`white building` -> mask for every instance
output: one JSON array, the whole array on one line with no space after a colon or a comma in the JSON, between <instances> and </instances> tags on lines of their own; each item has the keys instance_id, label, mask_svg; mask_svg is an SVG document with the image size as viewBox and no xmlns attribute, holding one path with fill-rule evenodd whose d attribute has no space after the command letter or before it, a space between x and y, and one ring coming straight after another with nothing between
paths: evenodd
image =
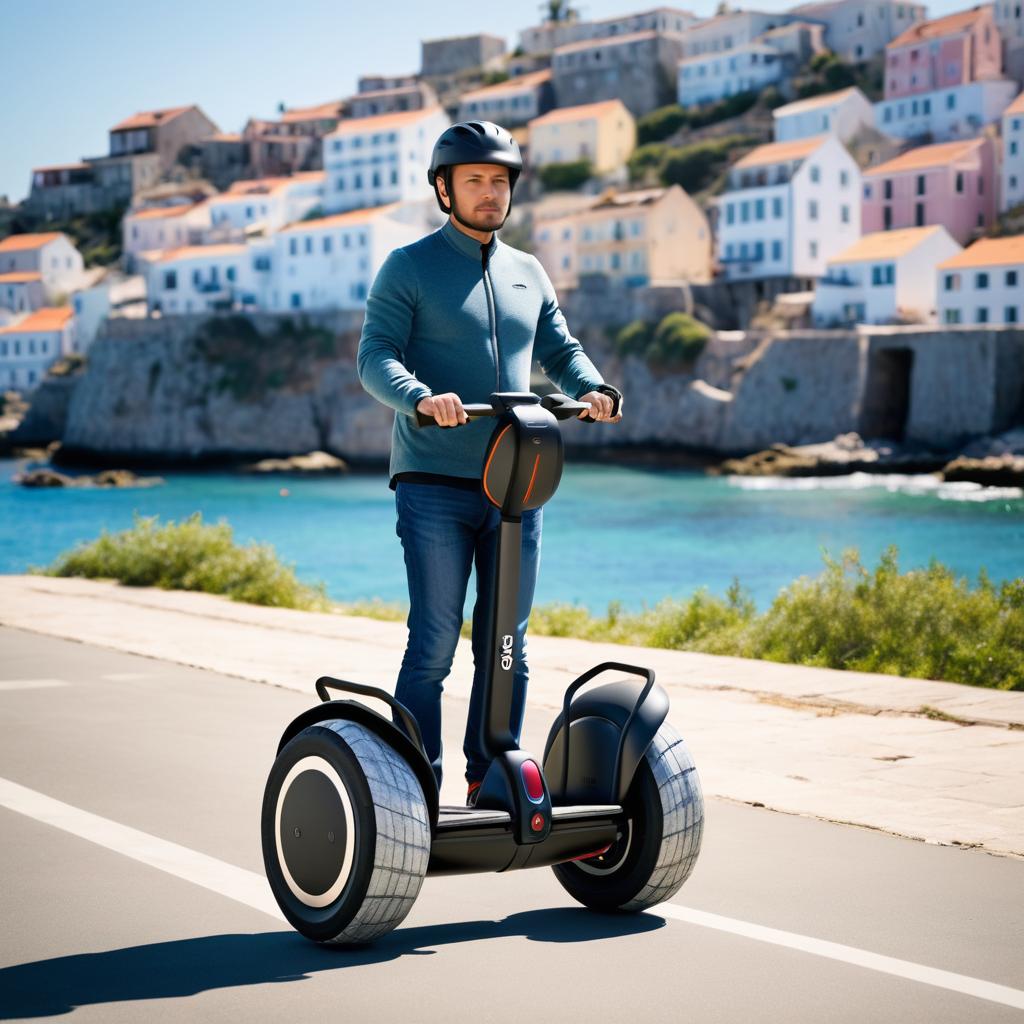
<instances>
[{"instance_id":1,"label":"white building","mask_svg":"<svg viewBox=\"0 0 1024 1024\"><path fill-rule=\"evenodd\" d=\"M441 107L433 107L428 109L395 113L374 117L344 121L323 140L323 160L325 176L324 210L329 213L340 212L399 202L419 201L434 196L427 175L434 143L451 122Z\"/></svg>"},{"instance_id":2,"label":"white building","mask_svg":"<svg viewBox=\"0 0 1024 1024\"><path fill-rule=\"evenodd\" d=\"M60 232L11 235L0 241L0 275L21 274L38 274L46 301L52 302L59 296L69 293L81 280L84 268L83 258L68 236ZM6 289L18 285L31 287L32 281L18 282L9 277L5 287L0 288L0 304L4 303ZM28 299L33 293L22 290L17 297Z\"/></svg>"},{"instance_id":3,"label":"white building","mask_svg":"<svg viewBox=\"0 0 1024 1024\"><path fill-rule=\"evenodd\" d=\"M1002 187L1000 203L1000 212L1005 212L1024 202L1024 91L1004 112L1002 120L1003 161L1002 166Z\"/></svg>"},{"instance_id":4,"label":"white building","mask_svg":"<svg viewBox=\"0 0 1024 1024\"><path fill-rule=\"evenodd\" d=\"M546 112L553 104L550 68L521 75L495 85L465 93L461 96L458 116L460 121L479 119L489 120L506 127L524 124Z\"/></svg>"},{"instance_id":5,"label":"white building","mask_svg":"<svg viewBox=\"0 0 1024 1024\"><path fill-rule=\"evenodd\" d=\"M775 140L781 142L796 140L830 132L836 135L844 143L848 142L864 128L874 127L874 107L856 86L836 92L807 98L776 108L773 112Z\"/></svg>"},{"instance_id":6,"label":"white building","mask_svg":"<svg viewBox=\"0 0 1024 1024\"><path fill-rule=\"evenodd\" d=\"M253 254L246 244L209 244L142 253L139 258L147 280L147 302L149 311L164 314L198 313L233 307L236 296L253 291L253 282L258 271Z\"/></svg>"},{"instance_id":7,"label":"white building","mask_svg":"<svg viewBox=\"0 0 1024 1024\"><path fill-rule=\"evenodd\" d=\"M203 234L210 226L210 207L204 200L198 203L182 203L160 207L152 207L126 213L122 222L122 247L129 267L133 266L139 253L156 249L173 248L199 243Z\"/></svg>"},{"instance_id":8,"label":"white building","mask_svg":"<svg viewBox=\"0 0 1024 1024\"><path fill-rule=\"evenodd\" d=\"M372 207L293 223L269 236L254 237L244 244L212 244L144 254L149 312L182 314L231 309L362 309L372 279L390 251L422 237L443 219L432 201Z\"/></svg>"},{"instance_id":9,"label":"white building","mask_svg":"<svg viewBox=\"0 0 1024 1024\"><path fill-rule=\"evenodd\" d=\"M746 43L727 52L703 55L684 59L679 64L677 83L678 104L685 107L711 103L743 92L758 91L781 80L786 72L782 56L772 47L764 43L755 41Z\"/></svg>"},{"instance_id":10,"label":"white building","mask_svg":"<svg viewBox=\"0 0 1024 1024\"><path fill-rule=\"evenodd\" d=\"M412 204L392 204L331 215L290 225L274 236L273 269L268 291L262 298L262 307L273 310L294 309L363 309L370 285L391 250L414 242L434 227L440 215L432 201Z\"/></svg>"},{"instance_id":11,"label":"white building","mask_svg":"<svg viewBox=\"0 0 1024 1024\"><path fill-rule=\"evenodd\" d=\"M852 245L861 234L861 175L856 163L835 135L826 134L807 139L762 145L737 162L730 170L728 190L714 201L717 208L718 260L729 280L775 277L819 278L826 273L827 259Z\"/></svg>"},{"instance_id":12,"label":"white building","mask_svg":"<svg viewBox=\"0 0 1024 1024\"><path fill-rule=\"evenodd\" d=\"M238 242L251 235L271 233L323 206L325 201L325 175L323 171L297 172L290 176L244 180L233 183L227 191L208 200L210 226L205 237L206 242Z\"/></svg>"},{"instance_id":13,"label":"white building","mask_svg":"<svg viewBox=\"0 0 1024 1024\"><path fill-rule=\"evenodd\" d=\"M797 15L751 11L735 11L698 21L687 29L684 38L684 59L729 51L750 43L767 31L804 19Z\"/></svg>"},{"instance_id":14,"label":"white building","mask_svg":"<svg viewBox=\"0 0 1024 1024\"><path fill-rule=\"evenodd\" d=\"M939 265L937 272L939 319L944 324L983 324L1012 325L1024 323L1024 234L1000 238L984 238Z\"/></svg>"},{"instance_id":15,"label":"white building","mask_svg":"<svg viewBox=\"0 0 1024 1024\"><path fill-rule=\"evenodd\" d=\"M1019 0L996 0L994 7L994 17L1003 42L1003 67L1007 76L1024 84L1024 4Z\"/></svg>"},{"instance_id":16,"label":"white building","mask_svg":"<svg viewBox=\"0 0 1024 1024\"><path fill-rule=\"evenodd\" d=\"M936 321L936 266L961 251L961 247L942 226L929 226L868 234L827 261L828 274L817 282L813 307L813 319L816 326L831 327L859 324L932 323Z\"/></svg>"},{"instance_id":17,"label":"white building","mask_svg":"<svg viewBox=\"0 0 1024 1024\"><path fill-rule=\"evenodd\" d=\"M47 301L41 273L33 271L8 271L0 273L0 311L6 311L10 313L24 313L43 307Z\"/></svg>"},{"instance_id":18,"label":"white building","mask_svg":"<svg viewBox=\"0 0 1024 1024\"><path fill-rule=\"evenodd\" d=\"M1017 83L1004 79L994 79L969 82L965 84L921 94L880 101L875 106L875 122L878 129L888 135L899 139L915 139L929 134L935 142L963 139L977 135L984 126L998 121L1018 91Z\"/></svg>"},{"instance_id":19,"label":"white building","mask_svg":"<svg viewBox=\"0 0 1024 1024\"><path fill-rule=\"evenodd\" d=\"M828 2L803 4L791 10L790 14L822 22L826 27L826 40L830 49L845 61L859 63L884 52L885 46L912 25L926 19L926 8L924 4L909 3L904 0L828 0Z\"/></svg>"},{"instance_id":20,"label":"white building","mask_svg":"<svg viewBox=\"0 0 1024 1024\"><path fill-rule=\"evenodd\" d=\"M41 381L47 370L56 360L75 351L75 328L72 310L68 307L52 308L40 308L18 322L0 328L0 387L26 391L32 389Z\"/></svg>"},{"instance_id":21,"label":"white building","mask_svg":"<svg viewBox=\"0 0 1024 1024\"><path fill-rule=\"evenodd\" d=\"M84 287L73 294L71 304L74 312L76 352L87 352L104 320L111 316L144 318L147 313L146 279L140 274L127 276L111 268L99 268L94 278Z\"/></svg>"},{"instance_id":22,"label":"white building","mask_svg":"<svg viewBox=\"0 0 1024 1024\"><path fill-rule=\"evenodd\" d=\"M653 30L662 33L681 34L698 21L695 15L688 11L670 7L658 7L624 15L593 21L582 21L572 17L558 21L546 21L540 25L521 30L519 36L519 46L525 54L550 53L558 47L577 42Z\"/></svg>"}]
</instances>

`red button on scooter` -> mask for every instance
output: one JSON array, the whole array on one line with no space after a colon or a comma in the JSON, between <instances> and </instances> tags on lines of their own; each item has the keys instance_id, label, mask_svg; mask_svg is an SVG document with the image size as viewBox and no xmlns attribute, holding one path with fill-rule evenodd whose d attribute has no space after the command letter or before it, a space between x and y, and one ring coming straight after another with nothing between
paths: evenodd
<instances>
[{"instance_id":1,"label":"red button on scooter","mask_svg":"<svg viewBox=\"0 0 1024 1024\"><path fill-rule=\"evenodd\" d=\"M520 768L521 774L529 799L534 802L540 802L544 795L543 780L538 766L533 760L524 760Z\"/></svg>"},{"instance_id":2,"label":"red button on scooter","mask_svg":"<svg viewBox=\"0 0 1024 1024\"><path fill-rule=\"evenodd\" d=\"M531 818L531 829L536 832L539 832L543 830L545 824L545 820L543 814L538 812Z\"/></svg>"}]
</instances>

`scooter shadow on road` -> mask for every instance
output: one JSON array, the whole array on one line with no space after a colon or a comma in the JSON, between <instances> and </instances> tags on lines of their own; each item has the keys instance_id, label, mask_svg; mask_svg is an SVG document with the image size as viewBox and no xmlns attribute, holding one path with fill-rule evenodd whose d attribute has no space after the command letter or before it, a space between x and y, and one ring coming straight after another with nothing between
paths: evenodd
<instances>
[{"instance_id":1,"label":"scooter shadow on road","mask_svg":"<svg viewBox=\"0 0 1024 1024\"><path fill-rule=\"evenodd\" d=\"M521 912L497 921L470 921L399 929L369 947L345 950L314 944L291 931L213 935L54 958L0 969L0 1020L63 1014L85 1005L192 996L203 991L257 984L306 980L311 973L382 963L408 955L431 955L436 947L496 938L521 937L540 942L575 943L639 934L663 927L666 922L654 912L635 915L606 915L572 907Z\"/></svg>"}]
</instances>

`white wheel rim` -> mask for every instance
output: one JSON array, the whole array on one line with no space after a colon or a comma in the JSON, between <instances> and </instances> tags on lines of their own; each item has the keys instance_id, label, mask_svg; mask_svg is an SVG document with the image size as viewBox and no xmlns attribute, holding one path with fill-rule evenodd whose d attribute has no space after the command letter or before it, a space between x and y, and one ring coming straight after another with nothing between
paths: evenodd
<instances>
[{"instance_id":1,"label":"white wheel rim","mask_svg":"<svg viewBox=\"0 0 1024 1024\"><path fill-rule=\"evenodd\" d=\"M312 908L324 908L336 900L343 890L351 873L354 851L354 836L356 824L351 801L346 785L335 768L324 757L309 755L296 762L286 775L278 794L275 813L275 841L279 866L288 888L299 901ZM309 770L318 771L328 778L338 793L341 801L346 821L346 835L341 868L338 876L327 891L319 895L309 893L302 889L290 873L281 845L281 818L284 801L292 782L302 773Z\"/></svg>"}]
</instances>

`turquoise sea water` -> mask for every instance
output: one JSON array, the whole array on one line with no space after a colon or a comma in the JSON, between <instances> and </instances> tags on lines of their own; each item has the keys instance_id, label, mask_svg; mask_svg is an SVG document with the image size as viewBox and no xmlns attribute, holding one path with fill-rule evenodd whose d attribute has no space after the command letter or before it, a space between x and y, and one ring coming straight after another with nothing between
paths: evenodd
<instances>
[{"instance_id":1,"label":"turquoise sea water","mask_svg":"<svg viewBox=\"0 0 1024 1024\"><path fill-rule=\"evenodd\" d=\"M762 607L792 579L821 571L821 549L835 553L856 546L871 565L889 543L899 546L902 568L924 566L933 556L972 579L983 565L996 580L1024 576L1024 497L1019 490L984 490L954 485L936 486L931 478L861 477L808 480L756 480L745 484L689 472L570 464L552 502L546 507L538 602L566 601L603 611L611 599L635 609L666 596L686 596L702 585L719 594L738 576ZM176 520L199 510L208 522L224 518L233 525L237 541L268 541L305 581L323 580L332 599L348 601L378 597L388 601L407 601L401 548L394 531L394 500L383 473L324 479L243 476L224 473L167 473L165 485L148 489L24 489L11 482L17 464L0 459L0 573L14 573L51 562L57 554L100 533L130 527L135 512Z\"/></svg>"}]
</instances>

